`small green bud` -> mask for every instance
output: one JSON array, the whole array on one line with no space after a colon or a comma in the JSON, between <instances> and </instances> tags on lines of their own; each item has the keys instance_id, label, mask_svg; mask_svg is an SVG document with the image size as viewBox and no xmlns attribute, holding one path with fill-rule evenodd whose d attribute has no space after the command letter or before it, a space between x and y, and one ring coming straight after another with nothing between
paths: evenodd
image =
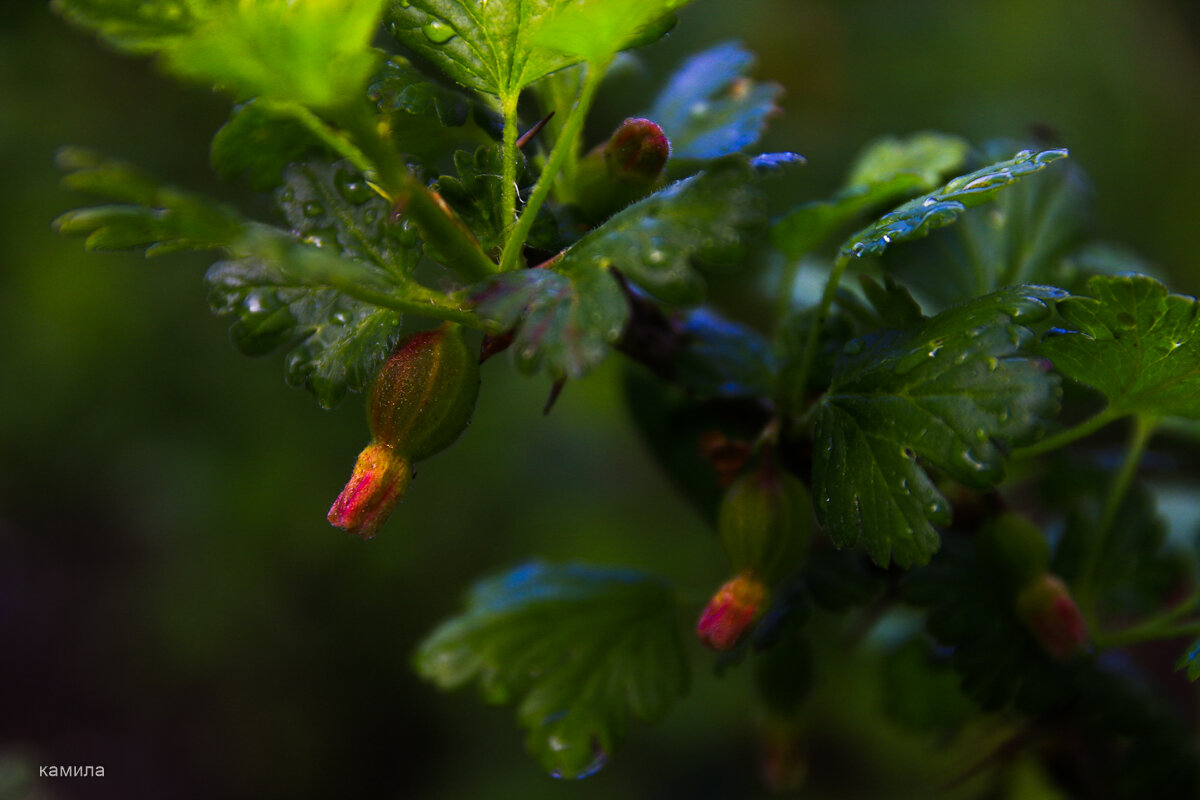
<instances>
[{"instance_id":1,"label":"small green bud","mask_svg":"<svg viewBox=\"0 0 1200 800\"><path fill-rule=\"evenodd\" d=\"M329 511L328 520L335 526L366 538L372 538L403 496L413 476L412 465L449 447L470 423L479 387L478 361L469 350L458 326L447 323L438 329L416 333L402 341L380 371L370 391L367 409L372 441L359 455L351 478Z\"/></svg>"},{"instance_id":2,"label":"small green bud","mask_svg":"<svg viewBox=\"0 0 1200 800\"><path fill-rule=\"evenodd\" d=\"M740 572L751 571L771 583L795 568L803 558L810 540L813 510L810 496L804 484L767 457L759 467L737 478L727 489L718 512L718 531L726 553L735 571Z\"/></svg>"},{"instance_id":3,"label":"small green bud","mask_svg":"<svg viewBox=\"0 0 1200 800\"><path fill-rule=\"evenodd\" d=\"M589 221L597 222L649 194L659 182L670 153L670 145L660 126L648 119L628 118L618 127L606 142L598 146L580 160L576 175L575 194L577 204Z\"/></svg>"},{"instance_id":4,"label":"small green bud","mask_svg":"<svg viewBox=\"0 0 1200 800\"><path fill-rule=\"evenodd\" d=\"M978 538L978 547L988 561L993 564L1004 581L1015 591L1021 589L1047 571L1050 559L1049 545L1042 531L1028 519L1018 514L1009 512L1000 515L985 525Z\"/></svg>"},{"instance_id":5,"label":"small green bud","mask_svg":"<svg viewBox=\"0 0 1200 800\"><path fill-rule=\"evenodd\" d=\"M450 446L466 428L472 416L478 393L479 381L478 360L468 347L458 326L448 323L437 329L415 333L402 341L380 371L371 390L368 408L368 419L374 441L388 445L411 461L416 462L434 455Z\"/></svg>"}]
</instances>

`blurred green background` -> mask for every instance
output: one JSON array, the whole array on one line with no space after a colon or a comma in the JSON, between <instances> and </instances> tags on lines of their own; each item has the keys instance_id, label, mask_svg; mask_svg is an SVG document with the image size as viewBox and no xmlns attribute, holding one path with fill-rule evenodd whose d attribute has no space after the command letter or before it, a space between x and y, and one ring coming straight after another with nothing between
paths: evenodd
<instances>
[{"instance_id":1,"label":"blurred green background","mask_svg":"<svg viewBox=\"0 0 1200 800\"><path fill-rule=\"evenodd\" d=\"M424 465L409 497L377 540L365 544L332 530L323 518L366 437L359 399L325 413L303 392L285 387L279 357L250 361L233 352L221 321L206 311L202 258L91 254L49 229L54 216L86 201L59 189L51 155L61 143L81 144L133 162L169 181L231 199L237 189L218 184L207 167L207 141L229 112L226 98L165 80L149 62L116 56L53 16L43 3L8 4L0 24L0 506L0 794L38 764L104 764L105 780L34 782L39 798L639 798L759 796L751 692L744 669L717 682L697 646L693 692L660 727L636 726L610 767L582 783L556 783L525 757L508 709L484 708L469 691L445 696L414 678L408 660L418 639L455 608L471 580L534 555L636 566L658 572L703 596L725 576L719 545L646 458L622 409L613 364L568 389L549 418L540 415L547 385L516 377L501 358L487 364L476 421L455 448ZM781 189L779 209L833 190L855 151L877 135L935 128L979 141L1051 126L1094 179L1102 237L1129 244L1172 277L1176 290L1200 291L1194 245L1200 207L1200 8L1193 0L1003 0L821 0L698 0L666 42L644 53L645 72L607 88L595 133L646 107L666 71L696 48L737 37L762 57L756 74L789 90L765 146L799 151L810 159ZM927 796L914 775L937 741L839 749L845 731L831 729L813 772L814 796ZM826 716L847 726L879 700L867 693Z\"/></svg>"}]
</instances>

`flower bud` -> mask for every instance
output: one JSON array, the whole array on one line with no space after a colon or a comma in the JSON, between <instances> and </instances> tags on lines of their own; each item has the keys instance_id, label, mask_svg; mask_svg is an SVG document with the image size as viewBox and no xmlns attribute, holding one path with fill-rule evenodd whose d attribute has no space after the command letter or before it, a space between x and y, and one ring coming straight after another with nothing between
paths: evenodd
<instances>
[{"instance_id":1,"label":"flower bud","mask_svg":"<svg viewBox=\"0 0 1200 800\"><path fill-rule=\"evenodd\" d=\"M670 145L660 126L650 120L642 118L628 118L614 132L604 147L603 154L610 175L620 180L650 185L656 181L662 172L669 157Z\"/></svg>"},{"instance_id":2,"label":"flower bud","mask_svg":"<svg viewBox=\"0 0 1200 800\"><path fill-rule=\"evenodd\" d=\"M761 776L767 788L776 793L792 793L803 787L808 775L807 743L802 725L797 719L774 716L769 716L764 722L761 734Z\"/></svg>"},{"instance_id":3,"label":"flower bud","mask_svg":"<svg viewBox=\"0 0 1200 800\"><path fill-rule=\"evenodd\" d=\"M1041 530L1025 517L1012 512L1002 514L989 522L978 535L978 547L1012 590L1019 591L1048 570L1050 557L1049 545Z\"/></svg>"},{"instance_id":4,"label":"flower bud","mask_svg":"<svg viewBox=\"0 0 1200 800\"><path fill-rule=\"evenodd\" d=\"M765 610L768 599L768 588L752 574L742 573L725 583L710 600L697 623L697 633L701 641L711 649L724 652L732 649L756 622Z\"/></svg>"},{"instance_id":5,"label":"flower bud","mask_svg":"<svg viewBox=\"0 0 1200 800\"><path fill-rule=\"evenodd\" d=\"M1086 622L1063 580L1050 573L1043 573L1027 585L1017 596L1016 605L1018 616L1047 654L1056 661L1065 663L1088 650L1088 631Z\"/></svg>"},{"instance_id":6,"label":"flower bud","mask_svg":"<svg viewBox=\"0 0 1200 800\"><path fill-rule=\"evenodd\" d=\"M768 456L758 468L737 478L727 489L718 512L718 531L727 556L736 572L752 571L766 580L773 582L795 568L804 557L811 537L812 505L808 491L800 481L782 469Z\"/></svg>"},{"instance_id":7,"label":"flower bud","mask_svg":"<svg viewBox=\"0 0 1200 800\"><path fill-rule=\"evenodd\" d=\"M349 482L335 501L328 514L328 521L335 526L366 538L372 538L402 497L412 478L411 462L386 445L373 442L360 453Z\"/></svg>"},{"instance_id":8,"label":"flower bud","mask_svg":"<svg viewBox=\"0 0 1200 800\"><path fill-rule=\"evenodd\" d=\"M660 126L648 119L628 118L618 127L606 142L598 146L579 161L574 189L576 203L589 221L595 223L650 193L658 182L669 157L670 145Z\"/></svg>"},{"instance_id":9,"label":"flower bud","mask_svg":"<svg viewBox=\"0 0 1200 800\"><path fill-rule=\"evenodd\" d=\"M331 508L327 518L335 526L366 538L372 538L402 497L413 476L412 464L442 451L456 440L470 421L479 387L479 366L456 325L447 324L435 330L416 333L402 341L380 371L371 390L367 409L372 441L360 454L351 477Z\"/></svg>"}]
</instances>

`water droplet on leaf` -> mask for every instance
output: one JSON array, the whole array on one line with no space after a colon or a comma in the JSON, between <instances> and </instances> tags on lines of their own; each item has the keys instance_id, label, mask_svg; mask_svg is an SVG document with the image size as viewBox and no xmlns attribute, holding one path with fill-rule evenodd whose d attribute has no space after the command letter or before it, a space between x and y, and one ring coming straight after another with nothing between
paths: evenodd
<instances>
[{"instance_id":1,"label":"water droplet on leaf","mask_svg":"<svg viewBox=\"0 0 1200 800\"><path fill-rule=\"evenodd\" d=\"M426 37L432 42L436 44L442 44L447 42L456 35L456 31L449 25L439 20L432 20L423 26L422 30Z\"/></svg>"}]
</instances>

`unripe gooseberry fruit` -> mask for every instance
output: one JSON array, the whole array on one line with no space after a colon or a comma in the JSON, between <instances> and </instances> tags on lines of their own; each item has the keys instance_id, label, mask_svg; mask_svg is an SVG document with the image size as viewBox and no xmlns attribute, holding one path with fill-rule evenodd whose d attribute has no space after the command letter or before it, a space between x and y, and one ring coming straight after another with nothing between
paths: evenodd
<instances>
[{"instance_id":1,"label":"unripe gooseberry fruit","mask_svg":"<svg viewBox=\"0 0 1200 800\"><path fill-rule=\"evenodd\" d=\"M768 458L757 468L735 479L726 491L718 512L718 531L726 553L735 572L752 572L770 583L782 577L801 563L810 541L813 511L810 495L803 483Z\"/></svg>"},{"instance_id":2,"label":"unripe gooseberry fruit","mask_svg":"<svg viewBox=\"0 0 1200 800\"><path fill-rule=\"evenodd\" d=\"M358 456L352 476L330 510L327 518L335 526L366 538L372 538L403 496L413 476L412 465L449 447L470 423L479 388L479 363L468 347L458 326L448 323L437 329L416 333L402 340L380 371L370 391L366 410L373 441Z\"/></svg>"}]
</instances>

